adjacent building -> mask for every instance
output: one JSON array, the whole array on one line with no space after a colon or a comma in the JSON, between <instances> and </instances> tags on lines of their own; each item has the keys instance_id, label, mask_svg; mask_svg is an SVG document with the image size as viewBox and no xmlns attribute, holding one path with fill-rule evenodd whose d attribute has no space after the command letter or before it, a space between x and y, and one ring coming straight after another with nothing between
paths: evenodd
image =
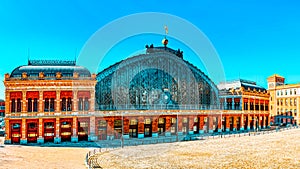
<instances>
[{"instance_id":1,"label":"adjacent building","mask_svg":"<svg viewBox=\"0 0 300 169\"><path fill-rule=\"evenodd\" d=\"M94 105L95 83L96 85L95 75L93 75L85 68L77 65L71 61L29 61L27 65L17 67L10 74L6 74L4 82L5 88L5 111L6 115L5 122L6 130L5 143L17 143L26 144L30 142L36 143L69 141L88 140L88 136L93 135L93 133L88 133L88 127L94 127L87 124L91 120L87 115L94 110Z\"/></svg>"},{"instance_id":2,"label":"adjacent building","mask_svg":"<svg viewBox=\"0 0 300 169\"><path fill-rule=\"evenodd\" d=\"M285 84L285 78L277 74L275 74L267 78L268 84L268 90L270 94L270 114L272 118L272 122L278 125L284 125L291 124L295 125L299 124L300 117L298 111L299 113L300 107L300 84Z\"/></svg>"},{"instance_id":3,"label":"adjacent building","mask_svg":"<svg viewBox=\"0 0 300 169\"><path fill-rule=\"evenodd\" d=\"M220 108L224 110L224 112L230 112L234 111L239 112L239 116L229 118L230 124L230 129L237 130L251 130L265 128L269 125L270 121L269 110L269 94L266 89L256 84L256 82L251 81L247 80L240 79L231 81L224 82L219 84L218 87L220 91ZM225 121L227 119L222 119Z\"/></svg>"}]
</instances>

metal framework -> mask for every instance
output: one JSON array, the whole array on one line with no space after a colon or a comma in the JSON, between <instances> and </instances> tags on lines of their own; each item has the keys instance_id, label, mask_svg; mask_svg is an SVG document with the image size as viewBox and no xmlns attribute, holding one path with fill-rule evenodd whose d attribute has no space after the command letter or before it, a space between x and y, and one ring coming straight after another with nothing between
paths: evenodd
<instances>
[{"instance_id":1,"label":"metal framework","mask_svg":"<svg viewBox=\"0 0 300 169\"><path fill-rule=\"evenodd\" d=\"M119 110L136 109L134 110L163 109L217 109L219 104L218 90L216 86L202 71L183 59L182 55L178 56L167 47L168 51L163 48L154 50L145 54L138 55L117 63L97 74L96 96L97 108L100 110Z\"/></svg>"}]
</instances>

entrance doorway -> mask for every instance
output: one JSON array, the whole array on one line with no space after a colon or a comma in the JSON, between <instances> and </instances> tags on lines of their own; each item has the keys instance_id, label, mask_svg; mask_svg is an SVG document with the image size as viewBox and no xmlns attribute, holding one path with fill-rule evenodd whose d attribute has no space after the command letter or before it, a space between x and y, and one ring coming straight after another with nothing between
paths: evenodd
<instances>
[{"instance_id":1,"label":"entrance doorway","mask_svg":"<svg viewBox=\"0 0 300 169\"><path fill-rule=\"evenodd\" d=\"M43 121L44 125L44 140L45 144L47 142L54 142L55 130L55 119L48 119Z\"/></svg>"},{"instance_id":2,"label":"entrance doorway","mask_svg":"<svg viewBox=\"0 0 300 169\"><path fill-rule=\"evenodd\" d=\"M137 138L138 134L137 135L138 131L138 120L136 119L132 119L130 120L129 129L129 137L133 138Z\"/></svg>"},{"instance_id":3,"label":"entrance doorway","mask_svg":"<svg viewBox=\"0 0 300 169\"><path fill-rule=\"evenodd\" d=\"M27 122L27 142L30 143L37 143L38 129L38 127L37 122Z\"/></svg>"},{"instance_id":4,"label":"entrance doorway","mask_svg":"<svg viewBox=\"0 0 300 169\"><path fill-rule=\"evenodd\" d=\"M86 119L85 121L78 121L78 141L88 141L88 137L89 123Z\"/></svg>"},{"instance_id":5,"label":"entrance doorway","mask_svg":"<svg viewBox=\"0 0 300 169\"><path fill-rule=\"evenodd\" d=\"M62 142L67 141L71 141L72 129L72 120L74 119L62 119L60 122L61 139Z\"/></svg>"},{"instance_id":6,"label":"entrance doorway","mask_svg":"<svg viewBox=\"0 0 300 169\"><path fill-rule=\"evenodd\" d=\"M107 124L106 120L102 119L104 120L99 120L98 123L98 140L106 140L107 138Z\"/></svg>"},{"instance_id":7,"label":"entrance doorway","mask_svg":"<svg viewBox=\"0 0 300 169\"><path fill-rule=\"evenodd\" d=\"M18 144L20 143L21 131L21 122L14 122L16 123L12 123L10 129L11 127L11 137L12 143L18 143Z\"/></svg>"},{"instance_id":8,"label":"entrance doorway","mask_svg":"<svg viewBox=\"0 0 300 169\"><path fill-rule=\"evenodd\" d=\"M152 122L150 118L146 118L144 121L144 137L151 137L152 135Z\"/></svg>"},{"instance_id":9,"label":"entrance doorway","mask_svg":"<svg viewBox=\"0 0 300 169\"><path fill-rule=\"evenodd\" d=\"M158 134L160 135L164 135L165 129L165 118L159 118L158 123Z\"/></svg>"},{"instance_id":10,"label":"entrance doorway","mask_svg":"<svg viewBox=\"0 0 300 169\"><path fill-rule=\"evenodd\" d=\"M120 139L122 135L122 120L114 120L114 138L116 139Z\"/></svg>"}]
</instances>

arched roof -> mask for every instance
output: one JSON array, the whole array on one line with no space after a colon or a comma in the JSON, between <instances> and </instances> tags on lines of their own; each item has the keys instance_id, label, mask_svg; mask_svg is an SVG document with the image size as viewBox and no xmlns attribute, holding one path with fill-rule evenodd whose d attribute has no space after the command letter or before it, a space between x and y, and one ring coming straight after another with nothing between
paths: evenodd
<instances>
[{"instance_id":1,"label":"arched roof","mask_svg":"<svg viewBox=\"0 0 300 169\"><path fill-rule=\"evenodd\" d=\"M86 68L85 67L76 65L75 62L61 61L29 61L28 65L20 66L16 68L11 72L10 76L11 78L15 78L22 77L22 73L26 73L29 78L32 77L37 77L41 71L42 72L44 73L45 77L49 77L54 76L59 72L61 73L62 77L72 77L74 72L78 73L80 78L81 77L91 77L91 75L90 71Z\"/></svg>"}]
</instances>

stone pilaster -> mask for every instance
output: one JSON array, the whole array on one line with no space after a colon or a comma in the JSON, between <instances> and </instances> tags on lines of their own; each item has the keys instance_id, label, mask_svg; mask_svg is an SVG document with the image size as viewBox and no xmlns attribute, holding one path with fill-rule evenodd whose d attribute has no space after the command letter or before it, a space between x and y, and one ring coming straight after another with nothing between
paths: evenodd
<instances>
[{"instance_id":1,"label":"stone pilaster","mask_svg":"<svg viewBox=\"0 0 300 169\"><path fill-rule=\"evenodd\" d=\"M90 111L95 111L95 90L91 90L90 93L91 96L90 101Z\"/></svg>"},{"instance_id":2,"label":"stone pilaster","mask_svg":"<svg viewBox=\"0 0 300 169\"><path fill-rule=\"evenodd\" d=\"M204 118L205 117L201 116L199 118L199 133L202 134L204 133L203 126L204 128Z\"/></svg>"},{"instance_id":3,"label":"stone pilaster","mask_svg":"<svg viewBox=\"0 0 300 169\"><path fill-rule=\"evenodd\" d=\"M182 128L182 116L178 116L177 123L178 121L178 132L177 130L178 134L179 135L183 135Z\"/></svg>"},{"instance_id":4,"label":"stone pilaster","mask_svg":"<svg viewBox=\"0 0 300 169\"><path fill-rule=\"evenodd\" d=\"M222 132L222 116L218 116L217 118L218 126L218 131L219 133Z\"/></svg>"},{"instance_id":5,"label":"stone pilaster","mask_svg":"<svg viewBox=\"0 0 300 169\"><path fill-rule=\"evenodd\" d=\"M244 131L244 114L242 112L240 122L240 131Z\"/></svg>"},{"instance_id":6,"label":"stone pilaster","mask_svg":"<svg viewBox=\"0 0 300 169\"><path fill-rule=\"evenodd\" d=\"M11 110L11 107L10 104L11 106L10 101L10 92L6 91L5 92L5 114L7 114L5 115L10 114Z\"/></svg>"},{"instance_id":7,"label":"stone pilaster","mask_svg":"<svg viewBox=\"0 0 300 169\"><path fill-rule=\"evenodd\" d=\"M266 128L266 117L264 113L262 116L262 117L263 122L262 120L263 124L262 128Z\"/></svg>"},{"instance_id":8,"label":"stone pilaster","mask_svg":"<svg viewBox=\"0 0 300 169\"><path fill-rule=\"evenodd\" d=\"M95 116L91 116L90 119L90 125L88 139L90 141L97 141L98 137L97 139L96 132L96 120Z\"/></svg>"},{"instance_id":9,"label":"stone pilaster","mask_svg":"<svg viewBox=\"0 0 300 169\"><path fill-rule=\"evenodd\" d=\"M56 99L55 110L56 112L60 112L61 110L61 103L60 94L60 90L56 90Z\"/></svg>"},{"instance_id":10,"label":"stone pilaster","mask_svg":"<svg viewBox=\"0 0 300 169\"><path fill-rule=\"evenodd\" d=\"M171 125L171 118L169 116L165 116L167 117L164 119L166 119L165 126L165 136L171 136L171 131L170 133Z\"/></svg>"},{"instance_id":11,"label":"stone pilaster","mask_svg":"<svg viewBox=\"0 0 300 169\"><path fill-rule=\"evenodd\" d=\"M38 108L38 112L44 112L44 104L43 95L43 91L40 90L39 93Z\"/></svg>"},{"instance_id":12,"label":"stone pilaster","mask_svg":"<svg viewBox=\"0 0 300 169\"><path fill-rule=\"evenodd\" d=\"M72 127L72 131L71 142L78 142L78 123L77 125L78 121L77 123L77 117L73 117Z\"/></svg>"},{"instance_id":13,"label":"stone pilaster","mask_svg":"<svg viewBox=\"0 0 300 169\"><path fill-rule=\"evenodd\" d=\"M248 116L247 121L247 130L250 130L250 118L251 118L250 114L246 115Z\"/></svg>"},{"instance_id":14,"label":"stone pilaster","mask_svg":"<svg viewBox=\"0 0 300 169\"><path fill-rule=\"evenodd\" d=\"M208 127L208 131L209 133L213 133L214 129L213 128L214 117L213 116L209 116L208 119L208 125L209 123Z\"/></svg>"},{"instance_id":15,"label":"stone pilaster","mask_svg":"<svg viewBox=\"0 0 300 169\"><path fill-rule=\"evenodd\" d=\"M233 118L233 131L237 131L237 118L238 120L237 116L233 116L232 120Z\"/></svg>"},{"instance_id":16,"label":"stone pilaster","mask_svg":"<svg viewBox=\"0 0 300 169\"><path fill-rule=\"evenodd\" d=\"M78 90L74 89L73 91L72 106L73 106L72 109L74 111L78 111L78 96L77 98L78 94Z\"/></svg>"},{"instance_id":17,"label":"stone pilaster","mask_svg":"<svg viewBox=\"0 0 300 169\"><path fill-rule=\"evenodd\" d=\"M226 125L225 125L227 133L229 130L230 132L230 125L229 116L224 117L226 118Z\"/></svg>"},{"instance_id":18,"label":"stone pilaster","mask_svg":"<svg viewBox=\"0 0 300 169\"><path fill-rule=\"evenodd\" d=\"M21 131L21 135L20 144L27 144L27 136L26 135L27 133L26 128L27 130L26 123L26 119L24 118L22 118Z\"/></svg>"},{"instance_id":19,"label":"stone pilaster","mask_svg":"<svg viewBox=\"0 0 300 169\"><path fill-rule=\"evenodd\" d=\"M9 119L6 118L5 121L5 133L6 131L5 140L6 145L7 144L11 144L11 135L10 131L11 133L10 129L11 130L10 126Z\"/></svg>"},{"instance_id":20,"label":"stone pilaster","mask_svg":"<svg viewBox=\"0 0 300 169\"><path fill-rule=\"evenodd\" d=\"M43 131L44 127L43 120L42 118L39 118L38 125L38 134L37 143L43 144L44 142L44 136Z\"/></svg>"},{"instance_id":21,"label":"stone pilaster","mask_svg":"<svg viewBox=\"0 0 300 169\"><path fill-rule=\"evenodd\" d=\"M138 138L144 138L144 117L139 117L138 120Z\"/></svg>"},{"instance_id":22,"label":"stone pilaster","mask_svg":"<svg viewBox=\"0 0 300 169\"><path fill-rule=\"evenodd\" d=\"M27 104L26 95L26 91L22 91L22 96L21 105L21 109L22 107L21 112L23 113L27 112Z\"/></svg>"},{"instance_id":23,"label":"stone pilaster","mask_svg":"<svg viewBox=\"0 0 300 169\"><path fill-rule=\"evenodd\" d=\"M158 137L158 117L153 117L152 120L152 137Z\"/></svg>"},{"instance_id":24,"label":"stone pilaster","mask_svg":"<svg viewBox=\"0 0 300 169\"><path fill-rule=\"evenodd\" d=\"M56 128L55 126L56 131L55 132L54 143L61 143L60 130L60 118L57 117L56 120Z\"/></svg>"}]
</instances>

